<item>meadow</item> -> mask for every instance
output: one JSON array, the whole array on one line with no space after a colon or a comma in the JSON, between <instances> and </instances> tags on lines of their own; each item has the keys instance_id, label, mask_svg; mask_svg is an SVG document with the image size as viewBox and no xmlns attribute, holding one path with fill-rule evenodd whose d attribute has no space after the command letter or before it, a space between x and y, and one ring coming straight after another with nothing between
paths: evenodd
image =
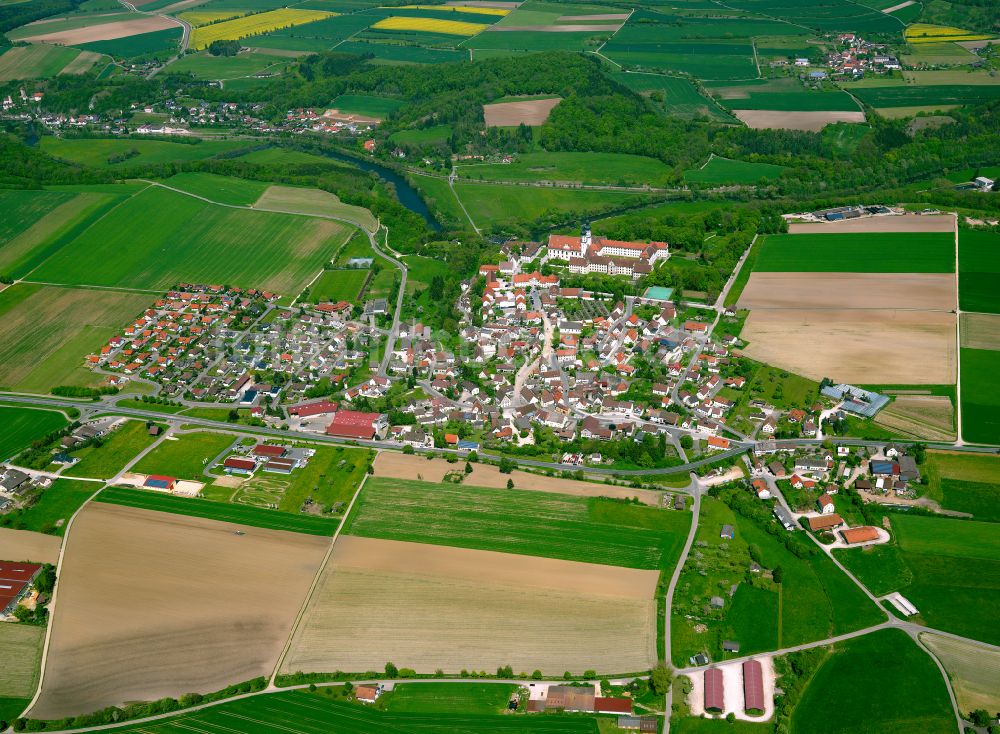
<instances>
[{"instance_id":1,"label":"meadow","mask_svg":"<svg viewBox=\"0 0 1000 734\"><path fill-rule=\"evenodd\" d=\"M1000 457L964 453L930 452L924 468L928 482L927 497L936 501L945 509L971 513L976 520L987 520L1000 522Z\"/></svg>"},{"instance_id":2,"label":"meadow","mask_svg":"<svg viewBox=\"0 0 1000 734\"><path fill-rule=\"evenodd\" d=\"M408 731L423 734L540 734L598 734L598 725L593 717L548 715L540 717L488 715L474 713L402 714L383 712L357 704L326 700L322 692L287 691L230 702L188 714L183 714L157 722L129 725L109 730L115 734L172 734L179 731L224 729L232 734L265 734L279 728L287 734L324 734L335 731L339 734L369 734L373 732Z\"/></svg>"},{"instance_id":3,"label":"meadow","mask_svg":"<svg viewBox=\"0 0 1000 734\"><path fill-rule=\"evenodd\" d=\"M32 44L34 45L11 48L0 56L0 83L18 79L39 79L53 77L70 67L81 54L78 50L59 46L44 44Z\"/></svg>"},{"instance_id":4,"label":"meadow","mask_svg":"<svg viewBox=\"0 0 1000 734\"><path fill-rule=\"evenodd\" d=\"M276 185L268 187L252 205L258 209L344 219L370 232L377 231L378 221L369 209L344 203L335 195L325 190Z\"/></svg>"},{"instance_id":5,"label":"meadow","mask_svg":"<svg viewBox=\"0 0 1000 734\"><path fill-rule=\"evenodd\" d=\"M837 558L877 596L898 590L918 608L920 621L934 628L994 644L1000 644L1000 632L990 620L991 611L1000 601L1000 554L994 523L936 517L907 516L896 513L891 516L892 527L898 539L893 543L862 550L835 551Z\"/></svg>"},{"instance_id":6,"label":"meadow","mask_svg":"<svg viewBox=\"0 0 1000 734\"><path fill-rule=\"evenodd\" d=\"M109 165L127 165L131 163L145 164L164 163L176 161L201 160L219 154L248 147L248 142L237 140L200 140L196 142L176 142L156 140L116 139L71 139L46 136L39 141L42 150L52 156L92 167L104 167ZM108 160L134 150L137 154L119 163L113 164Z\"/></svg>"},{"instance_id":7,"label":"meadow","mask_svg":"<svg viewBox=\"0 0 1000 734\"><path fill-rule=\"evenodd\" d=\"M23 529L51 535L62 536L65 532L66 524L76 511L102 486L98 483L67 479L57 479L49 488L45 489L37 502L17 515L17 525Z\"/></svg>"},{"instance_id":8,"label":"meadow","mask_svg":"<svg viewBox=\"0 0 1000 734\"><path fill-rule=\"evenodd\" d=\"M191 48L198 50L208 47L214 40L237 40L262 34L279 29L309 23L330 17L331 13L325 11L282 8L196 28L191 35Z\"/></svg>"},{"instance_id":9,"label":"meadow","mask_svg":"<svg viewBox=\"0 0 1000 734\"><path fill-rule=\"evenodd\" d=\"M437 143L444 143L452 135L452 127L448 125L434 125L434 126L423 128L402 130L392 134L390 137L391 142L401 145L415 145L419 146Z\"/></svg>"},{"instance_id":10,"label":"meadow","mask_svg":"<svg viewBox=\"0 0 1000 734\"><path fill-rule=\"evenodd\" d=\"M872 272L943 273L955 271L954 237L948 233L916 233L844 234L840 233L820 234L769 235L765 238L754 268L756 272Z\"/></svg>"},{"instance_id":11,"label":"meadow","mask_svg":"<svg viewBox=\"0 0 1000 734\"><path fill-rule=\"evenodd\" d=\"M151 491L127 488L106 488L97 498L97 502L140 509L186 516L253 527L322 536L333 536L339 521L316 516L287 513L245 505L212 501L205 499L182 497Z\"/></svg>"},{"instance_id":12,"label":"meadow","mask_svg":"<svg viewBox=\"0 0 1000 734\"><path fill-rule=\"evenodd\" d=\"M20 283L0 292L0 386L21 391L46 393L56 386L94 386L103 383L106 378L85 368L84 357L97 349L149 304L149 294L102 291Z\"/></svg>"},{"instance_id":13,"label":"meadow","mask_svg":"<svg viewBox=\"0 0 1000 734\"><path fill-rule=\"evenodd\" d=\"M359 536L476 549L645 569L671 568L676 561L691 517L685 513L665 513L654 509L595 498L584 498L530 491L491 489L449 484L430 485L422 481L374 478L369 480L345 526L345 532Z\"/></svg>"},{"instance_id":14,"label":"meadow","mask_svg":"<svg viewBox=\"0 0 1000 734\"><path fill-rule=\"evenodd\" d=\"M663 187L670 184L673 177L671 169L659 160L635 155L607 153L549 152L519 153L511 164L465 164L457 166L458 175L462 178L507 181L568 181L573 183Z\"/></svg>"},{"instance_id":15,"label":"meadow","mask_svg":"<svg viewBox=\"0 0 1000 734\"><path fill-rule=\"evenodd\" d=\"M149 433L144 421L131 420L119 427L108 437L100 447L87 447L71 454L81 460L63 472L64 476L110 479L124 468L128 462L155 440Z\"/></svg>"},{"instance_id":16,"label":"meadow","mask_svg":"<svg viewBox=\"0 0 1000 734\"><path fill-rule=\"evenodd\" d=\"M5 662L0 668L0 697L29 697L33 695L37 685L45 630L44 626L5 623L0 625L0 658Z\"/></svg>"},{"instance_id":17,"label":"meadow","mask_svg":"<svg viewBox=\"0 0 1000 734\"><path fill-rule=\"evenodd\" d=\"M189 72L199 79L210 79L215 80L251 76L269 69L277 71L288 64L288 60L265 54L250 52L231 57L218 57L205 53L186 55L170 66L173 72Z\"/></svg>"},{"instance_id":18,"label":"meadow","mask_svg":"<svg viewBox=\"0 0 1000 734\"><path fill-rule=\"evenodd\" d=\"M17 407L0 406L0 423L4 428L0 435L0 461L8 460L27 447L36 439L66 426L68 422L62 414L56 411Z\"/></svg>"},{"instance_id":19,"label":"meadow","mask_svg":"<svg viewBox=\"0 0 1000 734\"><path fill-rule=\"evenodd\" d=\"M921 633L920 639L941 661L949 675L960 710L964 712L971 712L981 708L990 711L1000 708L1000 651L984 649L972 643L931 633Z\"/></svg>"},{"instance_id":20,"label":"meadow","mask_svg":"<svg viewBox=\"0 0 1000 734\"><path fill-rule=\"evenodd\" d=\"M517 690L518 686L493 683L402 683L395 686L387 707L388 711L395 714L418 714L456 712L460 711L465 714L489 715L503 713L510 698Z\"/></svg>"},{"instance_id":21,"label":"meadow","mask_svg":"<svg viewBox=\"0 0 1000 734\"><path fill-rule=\"evenodd\" d=\"M140 460L133 469L136 473L165 475L177 478L198 481L205 481L204 472L208 464L233 443L236 437L231 435L206 431L198 431L177 436L175 440L165 439L154 449Z\"/></svg>"},{"instance_id":22,"label":"meadow","mask_svg":"<svg viewBox=\"0 0 1000 734\"><path fill-rule=\"evenodd\" d=\"M669 115L691 116L695 117L704 115L727 122L733 122L734 118L722 111L715 102L702 95L690 80L664 75L621 72L611 72L609 76L634 91L650 98L659 109Z\"/></svg>"},{"instance_id":23,"label":"meadow","mask_svg":"<svg viewBox=\"0 0 1000 734\"><path fill-rule=\"evenodd\" d=\"M934 662L902 630L883 630L838 644L814 674L792 714L791 731L815 734L852 734L863 730L883 734L904 734L918 730L927 734L942 734L954 732L956 726L947 689Z\"/></svg>"},{"instance_id":24,"label":"meadow","mask_svg":"<svg viewBox=\"0 0 1000 734\"><path fill-rule=\"evenodd\" d=\"M344 112L379 118L383 118L391 114L405 103L401 100L368 95L348 95L339 95L330 104L331 108Z\"/></svg>"},{"instance_id":25,"label":"meadow","mask_svg":"<svg viewBox=\"0 0 1000 734\"><path fill-rule=\"evenodd\" d=\"M284 295L298 293L350 234L350 229L333 221L273 213L224 208L160 187L151 187L129 199L68 244L31 274L34 278L49 282L129 287L139 289L163 290L180 281L219 283L269 290ZM98 271L89 265L96 260L103 264Z\"/></svg>"},{"instance_id":26,"label":"meadow","mask_svg":"<svg viewBox=\"0 0 1000 734\"><path fill-rule=\"evenodd\" d=\"M751 162L728 159L713 155L706 164L699 168L685 171L684 180L690 183L696 183L710 185L735 184L752 184L777 178L781 175L784 167L772 164Z\"/></svg>"},{"instance_id":27,"label":"meadow","mask_svg":"<svg viewBox=\"0 0 1000 734\"><path fill-rule=\"evenodd\" d=\"M1000 369L1000 351L961 348L961 377L962 385L961 404L962 434L964 440L972 442L1000 444L1000 394L996 390L993 378Z\"/></svg>"},{"instance_id":28,"label":"meadow","mask_svg":"<svg viewBox=\"0 0 1000 734\"><path fill-rule=\"evenodd\" d=\"M630 43L620 32L602 50L602 54L621 64L628 70L670 70L690 74L700 79L713 80L736 80L756 77L757 69L754 63L752 46L745 42L654 42Z\"/></svg>"},{"instance_id":29,"label":"meadow","mask_svg":"<svg viewBox=\"0 0 1000 734\"><path fill-rule=\"evenodd\" d=\"M346 301L354 304L359 302L358 297L362 288L369 278L370 270L357 268L359 269L335 270L325 270L310 288L310 299L313 303Z\"/></svg>"},{"instance_id":30,"label":"meadow","mask_svg":"<svg viewBox=\"0 0 1000 734\"><path fill-rule=\"evenodd\" d=\"M143 56L168 52L175 50L181 38L182 31L180 27L163 29L114 39L78 44L78 48L88 51L108 55L118 59L125 59L137 56Z\"/></svg>"},{"instance_id":31,"label":"meadow","mask_svg":"<svg viewBox=\"0 0 1000 734\"><path fill-rule=\"evenodd\" d=\"M201 172L183 172L162 181L164 185L219 203L240 206L250 206L256 202L267 188L268 183Z\"/></svg>"},{"instance_id":32,"label":"meadow","mask_svg":"<svg viewBox=\"0 0 1000 734\"><path fill-rule=\"evenodd\" d=\"M1000 294L997 293L996 284L1000 278L1000 234L988 231L959 229L959 297L961 310L988 313L1000 313Z\"/></svg>"}]
</instances>

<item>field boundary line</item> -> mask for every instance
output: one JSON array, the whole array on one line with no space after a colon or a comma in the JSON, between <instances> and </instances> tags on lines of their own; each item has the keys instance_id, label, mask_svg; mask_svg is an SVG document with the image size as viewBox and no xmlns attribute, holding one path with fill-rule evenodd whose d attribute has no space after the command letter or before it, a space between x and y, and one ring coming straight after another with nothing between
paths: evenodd
<instances>
[{"instance_id":1,"label":"field boundary line","mask_svg":"<svg viewBox=\"0 0 1000 734\"><path fill-rule=\"evenodd\" d=\"M336 544L355 504L371 473L366 472L344 513L340 523L332 537L326 553L305 596L287 637L284 646L268 681L268 690L278 690L275 682L283 663L289 652L294 638L310 605L322 579L325 575L328 565ZM376 451L376 458L380 452Z\"/></svg>"}]
</instances>

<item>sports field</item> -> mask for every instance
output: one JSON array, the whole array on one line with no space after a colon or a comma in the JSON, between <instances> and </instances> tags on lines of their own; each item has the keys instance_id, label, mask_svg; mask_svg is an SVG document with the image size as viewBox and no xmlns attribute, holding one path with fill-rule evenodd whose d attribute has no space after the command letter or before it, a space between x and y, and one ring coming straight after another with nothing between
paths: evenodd
<instances>
[{"instance_id":1,"label":"sports field","mask_svg":"<svg viewBox=\"0 0 1000 734\"><path fill-rule=\"evenodd\" d=\"M996 284L1000 279L1000 234L988 231L961 229L959 233L959 291L961 308L966 311L1000 313L1000 295L997 291Z\"/></svg>"},{"instance_id":2,"label":"sports field","mask_svg":"<svg viewBox=\"0 0 1000 734\"><path fill-rule=\"evenodd\" d=\"M32 278L48 282L112 286L163 290L180 281L229 284L269 290L285 295L298 293L350 234L350 228L334 221L265 212L255 212L218 206L160 187L150 187L126 201L67 244L32 273ZM90 265L96 260L103 264L98 270Z\"/></svg>"},{"instance_id":3,"label":"sports field","mask_svg":"<svg viewBox=\"0 0 1000 734\"><path fill-rule=\"evenodd\" d=\"M18 284L0 292L0 386L31 392L47 392L54 387L63 385L86 386L101 384L105 378L82 367L85 356L98 348L148 305L150 294L66 288L28 284Z\"/></svg>"},{"instance_id":4,"label":"sports field","mask_svg":"<svg viewBox=\"0 0 1000 734\"><path fill-rule=\"evenodd\" d=\"M1000 442L1000 395L994 386L994 377L1000 369L1000 352L993 350L961 348L962 409L962 425L963 439L967 441L996 444Z\"/></svg>"},{"instance_id":5,"label":"sports field","mask_svg":"<svg viewBox=\"0 0 1000 734\"><path fill-rule=\"evenodd\" d=\"M450 484L429 485L419 481L373 477L366 485L344 531L366 537L444 545L643 569L673 568L691 519L687 513L665 513L656 509L599 499L516 490L492 489Z\"/></svg>"},{"instance_id":6,"label":"sports field","mask_svg":"<svg viewBox=\"0 0 1000 734\"><path fill-rule=\"evenodd\" d=\"M45 628L41 626L22 624L5 623L0 625L0 658L4 663L0 668L0 697L30 697L34 694L38 679Z\"/></svg>"},{"instance_id":7,"label":"sports field","mask_svg":"<svg viewBox=\"0 0 1000 734\"><path fill-rule=\"evenodd\" d=\"M918 233L881 233L875 236L851 233L823 234L768 235L765 239L755 266L755 271L784 272L862 272L949 273L955 270L954 237L948 233L922 232Z\"/></svg>"},{"instance_id":8,"label":"sports field","mask_svg":"<svg viewBox=\"0 0 1000 734\"><path fill-rule=\"evenodd\" d=\"M106 437L101 447L89 447L73 453L80 461L63 472L64 476L83 477L109 479L123 469L128 462L155 440L149 433L144 421L132 420L117 428L110 436Z\"/></svg>"},{"instance_id":9,"label":"sports field","mask_svg":"<svg viewBox=\"0 0 1000 734\"><path fill-rule=\"evenodd\" d=\"M329 541L300 533L287 533L255 528L236 535L237 526L212 521L94 502L76 519L60 573L59 612L54 618L42 694L30 713L39 719L91 712L105 706L195 692L212 692L232 684L270 673ZM114 624L94 624L94 620L114 618Z\"/></svg>"},{"instance_id":10,"label":"sports field","mask_svg":"<svg viewBox=\"0 0 1000 734\"><path fill-rule=\"evenodd\" d=\"M485 670L508 664L518 671L540 670L551 675L591 669L610 674L649 669L656 661L655 589L659 572L458 548L341 536L293 639L282 672L378 671L387 660L425 674L440 669L452 674L462 669Z\"/></svg>"},{"instance_id":11,"label":"sports field","mask_svg":"<svg viewBox=\"0 0 1000 734\"><path fill-rule=\"evenodd\" d=\"M367 734L386 732L417 732L426 734L598 734L597 722L593 717L551 715L531 717L480 714L476 713L406 714L387 713L358 704L326 700L321 692L314 694L304 691L287 691L235 701L188 714L183 714L157 722L129 725L109 730L117 734L190 734L194 732L224 731L230 734L265 734L279 730L288 734Z\"/></svg>"},{"instance_id":12,"label":"sports field","mask_svg":"<svg viewBox=\"0 0 1000 734\"><path fill-rule=\"evenodd\" d=\"M792 731L814 734L852 734L863 731L884 734L907 734L916 730L927 734L949 734L955 731L956 724L946 686L934 662L902 630L883 630L838 644L813 676L792 714Z\"/></svg>"},{"instance_id":13,"label":"sports field","mask_svg":"<svg viewBox=\"0 0 1000 734\"><path fill-rule=\"evenodd\" d=\"M49 410L38 410L29 408L0 406L0 423L3 427L0 437L0 461L8 460L20 451L29 446L33 440L60 429L68 424L67 420L60 412Z\"/></svg>"},{"instance_id":14,"label":"sports field","mask_svg":"<svg viewBox=\"0 0 1000 734\"><path fill-rule=\"evenodd\" d=\"M772 164L742 161L713 156L700 168L685 171L684 180L690 183L709 184L752 184L777 178L781 175L784 167Z\"/></svg>"}]
</instances>

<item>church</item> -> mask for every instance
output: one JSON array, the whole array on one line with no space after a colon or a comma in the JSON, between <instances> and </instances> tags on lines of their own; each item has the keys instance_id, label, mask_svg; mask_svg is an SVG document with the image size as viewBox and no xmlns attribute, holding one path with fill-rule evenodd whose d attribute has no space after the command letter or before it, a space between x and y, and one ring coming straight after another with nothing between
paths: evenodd
<instances>
[{"instance_id":1,"label":"church","mask_svg":"<svg viewBox=\"0 0 1000 734\"><path fill-rule=\"evenodd\" d=\"M567 261L569 272L576 274L600 273L610 275L623 275L636 279L651 272L656 263L669 257L668 244L661 242L640 243L612 240L602 237L593 237L589 224L583 224L580 236L549 235L547 259Z\"/></svg>"}]
</instances>

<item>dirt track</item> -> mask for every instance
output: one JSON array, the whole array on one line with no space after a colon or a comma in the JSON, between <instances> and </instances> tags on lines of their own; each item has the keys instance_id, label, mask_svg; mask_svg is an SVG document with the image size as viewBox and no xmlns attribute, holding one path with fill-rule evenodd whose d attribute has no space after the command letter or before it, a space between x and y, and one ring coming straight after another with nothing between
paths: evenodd
<instances>
[{"instance_id":1,"label":"dirt track","mask_svg":"<svg viewBox=\"0 0 1000 734\"><path fill-rule=\"evenodd\" d=\"M840 111L818 111L802 112L755 110L732 110L733 114L746 124L753 129L787 129L809 131L819 131L828 124L836 122L853 122L861 123L865 122L864 112Z\"/></svg>"},{"instance_id":2,"label":"dirt track","mask_svg":"<svg viewBox=\"0 0 1000 734\"><path fill-rule=\"evenodd\" d=\"M589 482L542 476L516 470L509 474L502 474L496 466L472 463L473 472L463 481L463 485L491 488L506 488L508 479L513 479L515 489L551 492L576 496L624 498L638 497L645 504L658 506L662 498L662 492L599 484ZM465 462L450 463L443 459L430 460L416 455L406 455L398 452L382 451L374 461L374 477L381 477L424 481L440 483L448 472L463 471Z\"/></svg>"},{"instance_id":3,"label":"dirt track","mask_svg":"<svg viewBox=\"0 0 1000 734\"><path fill-rule=\"evenodd\" d=\"M6 560L18 562L29 561L39 563L50 563L55 564L58 560L61 538L36 532L0 528L0 560Z\"/></svg>"},{"instance_id":4,"label":"dirt track","mask_svg":"<svg viewBox=\"0 0 1000 734\"><path fill-rule=\"evenodd\" d=\"M846 311L801 309L797 310L751 311L741 335L749 344L742 352L756 360L775 365L817 380L828 377L837 382L904 384L952 384L956 378L955 339L955 314L941 312L877 310Z\"/></svg>"},{"instance_id":5,"label":"dirt track","mask_svg":"<svg viewBox=\"0 0 1000 734\"><path fill-rule=\"evenodd\" d=\"M543 124L547 119L551 111L561 100L560 98L532 100L517 102L507 102L483 105L486 127L511 126L517 126L522 123L529 126L538 126Z\"/></svg>"},{"instance_id":6,"label":"dirt track","mask_svg":"<svg viewBox=\"0 0 1000 734\"><path fill-rule=\"evenodd\" d=\"M65 45L75 45L97 41L117 39L143 33L181 27L178 24L160 16L143 16L131 20L100 24L86 27L33 36L22 40L33 42L43 42Z\"/></svg>"},{"instance_id":7,"label":"dirt track","mask_svg":"<svg viewBox=\"0 0 1000 734\"><path fill-rule=\"evenodd\" d=\"M315 596L295 635L282 671L379 671L387 660L428 674L439 668L451 674L464 669L493 670L499 665L511 664L517 672L539 669L550 675L590 669L608 673L647 669L655 662L655 590L657 572L421 544L341 536Z\"/></svg>"},{"instance_id":8,"label":"dirt track","mask_svg":"<svg viewBox=\"0 0 1000 734\"><path fill-rule=\"evenodd\" d=\"M42 694L30 713L37 718L53 718L90 712L106 706L195 692L207 693L250 678L269 674L282 648L303 599L328 546L328 538L239 526L227 523L92 502L75 520L64 559Z\"/></svg>"},{"instance_id":9,"label":"dirt track","mask_svg":"<svg viewBox=\"0 0 1000 734\"><path fill-rule=\"evenodd\" d=\"M879 233L884 232L952 232L954 228L954 217L947 215L927 215L905 214L897 216L884 216L868 217L832 222L812 222L790 223L787 231L791 234L815 234L861 232Z\"/></svg>"},{"instance_id":10,"label":"dirt track","mask_svg":"<svg viewBox=\"0 0 1000 734\"><path fill-rule=\"evenodd\" d=\"M954 274L844 273L787 273L753 272L738 302L738 308L759 309L891 309L954 310L956 303L956 287Z\"/></svg>"}]
</instances>

